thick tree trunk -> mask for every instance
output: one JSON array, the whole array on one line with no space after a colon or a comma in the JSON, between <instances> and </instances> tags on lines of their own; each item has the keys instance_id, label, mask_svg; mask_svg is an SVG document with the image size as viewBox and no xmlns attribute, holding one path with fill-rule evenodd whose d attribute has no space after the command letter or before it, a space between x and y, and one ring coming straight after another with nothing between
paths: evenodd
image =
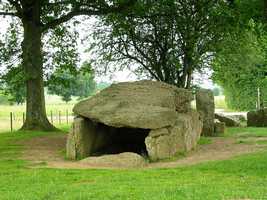
<instances>
[{"instance_id":1,"label":"thick tree trunk","mask_svg":"<svg viewBox=\"0 0 267 200\"><path fill-rule=\"evenodd\" d=\"M43 70L43 63L42 54L41 47L42 49L41 36L42 36L40 23L39 22L38 10L35 8L28 10L27 16L29 18L23 20L24 34L24 38L22 46L23 52L23 66L25 71L26 77L27 93L26 116L26 120L21 130L36 130L51 131L56 129L48 120L46 114L44 93Z\"/></svg>"}]
</instances>

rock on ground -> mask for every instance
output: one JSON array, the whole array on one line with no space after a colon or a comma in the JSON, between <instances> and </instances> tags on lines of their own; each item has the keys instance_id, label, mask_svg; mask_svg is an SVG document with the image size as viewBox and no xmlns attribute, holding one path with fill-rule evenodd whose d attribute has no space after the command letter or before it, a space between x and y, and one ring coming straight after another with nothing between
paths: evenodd
<instances>
[{"instance_id":1,"label":"rock on ground","mask_svg":"<svg viewBox=\"0 0 267 200\"><path fill-rule=\"evenodd\" d=\"M201 115L202 121L203 119L203 124L202 135L207 136L214 136L214 117L215 109L214 96L212 91L207 89L198 89L196 93L196 106L197 110Z\"/></svg>"},{"instance_id":2,"label":"rock on ground","mask_svg":"<svg viewBox=\"0 0 267 200\"><path fill-rule=\"evenodd\" d=\"M226 116L222 114L215 113L215 119L218 119L220 122L224 122L227 127L237 127L241 126L241 124L237 117L227 116Z\"/></svg>"},{"instance_id":3,"label":"rock on ground","mask_svg":"<svg viewBox=\"0 0 267 200\"><path fill-rule=\"evenodd\" d=\"M132 168L143 167L147 164L147 161L141 156L135 153L127 152L123 153L110 155L106 155L95 157L89 157L78 162L80 162L80 163L92 166L111 167Z\"/></svg>"}]
</instances>

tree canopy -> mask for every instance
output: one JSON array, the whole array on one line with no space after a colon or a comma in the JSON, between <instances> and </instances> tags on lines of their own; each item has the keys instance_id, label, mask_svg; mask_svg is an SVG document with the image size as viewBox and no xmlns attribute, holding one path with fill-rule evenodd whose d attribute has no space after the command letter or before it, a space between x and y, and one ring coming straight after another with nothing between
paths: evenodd
<instances>
[{"instance_id":1,"label":"tree canopy","mask_svg":"<svg viewBox=\"0 0 267 200\"><path fill-rule=\"evenodd\" d=\"M0 43L1 47L1 64L11 67L15 64L21 64L25 75L27 103L26 108L26 120L22 128L28 130L53 130L55 129L49 122L46 115L44 92L44 62L53 67L58 65L54 61L49 55L46 57L43 55L52 53L59 56L60 60L64 60L64 67L74 65L68 65L68 61L74 63L73 59L66 61L70 55L76 55L71 44L75 44L75 37L66 38L68 27L66 23L76 16L81 16L104 15L110 13L121 12L125 11L136 2L133 0L116 0L112 1L98 0L56 0L52 1L48 0L4 0L0 2L0 17L11 17L10 26L10 32L4 41ZM56 48L51 51L45 52L43 46L48 44ZM59 64L58 66L63 66Z\"/></svg>"},{"instance_id":2,"label":"tree canopy","mask_svg":"<svg viewBox=\"0 0 267 200\"><path fill-rule=\"evenodd\" d=\"M144 75L155 80L162 81L181 87L190 88L191 86L193 72L197 70L200 71L204 68L209 66L211 60L216 50L217 43L221 40L228 30L228 26L232 16L229 4L224 1L218 0L203 0L195 1L191 0L179 1L142 1L137 3L132 11L133 15L125 14L114 14L103 17L95 27L94 37L95 42L91 44L91 50L96 56L95 62L97 66L105 66L100 69L105 72L115 66L115 70L119 70L127 68L139 75Z\"/></svg>"}]
</instances>

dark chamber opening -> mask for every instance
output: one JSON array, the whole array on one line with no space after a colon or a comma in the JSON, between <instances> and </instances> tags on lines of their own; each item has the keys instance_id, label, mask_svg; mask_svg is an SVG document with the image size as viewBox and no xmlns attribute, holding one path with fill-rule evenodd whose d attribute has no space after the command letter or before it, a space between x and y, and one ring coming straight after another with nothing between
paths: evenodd
<instances>
[{"instance_id":1,"label":"dark chamber opening","mask_svg":"<svg viewBox=\"0 0 267 200\"><path fill-rule=\"evenodd\" d=\"M125 152L131 152L136 153L143 156L147 156L148 154L145 143L145 139L148 135L150 131L149 129L145 129L125 128L117 128L111 127L101 124L101 129L100 127L102 134L104 131L105 135L105 142L103 146L94 153L92 153L96 156L107 154L117 154Z\"/></svg>"}]
</instances>

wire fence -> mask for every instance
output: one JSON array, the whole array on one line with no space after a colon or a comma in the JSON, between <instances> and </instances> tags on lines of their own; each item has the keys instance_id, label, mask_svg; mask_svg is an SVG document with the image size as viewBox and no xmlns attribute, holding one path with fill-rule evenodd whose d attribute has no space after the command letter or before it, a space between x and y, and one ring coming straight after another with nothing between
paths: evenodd
<instances>
[{"instance_id":1,"label":"wire fence","mask_svg":"<svg viewBox=\"0 0 267 200\"><path fill-rule=\"evenodd\" d=\"M8 120L7 118L5 118L0 120L0 130L10 130L11 132L17 130L22 127L22 126L26 119L26 115L24 111L23 113L10 112ZM68 110L62 111L52 111L52 110L48 113L47 114L48 120L54 125L68 124L72 123L74 116L74 114Z\"/></svg>"}]
</instances>

